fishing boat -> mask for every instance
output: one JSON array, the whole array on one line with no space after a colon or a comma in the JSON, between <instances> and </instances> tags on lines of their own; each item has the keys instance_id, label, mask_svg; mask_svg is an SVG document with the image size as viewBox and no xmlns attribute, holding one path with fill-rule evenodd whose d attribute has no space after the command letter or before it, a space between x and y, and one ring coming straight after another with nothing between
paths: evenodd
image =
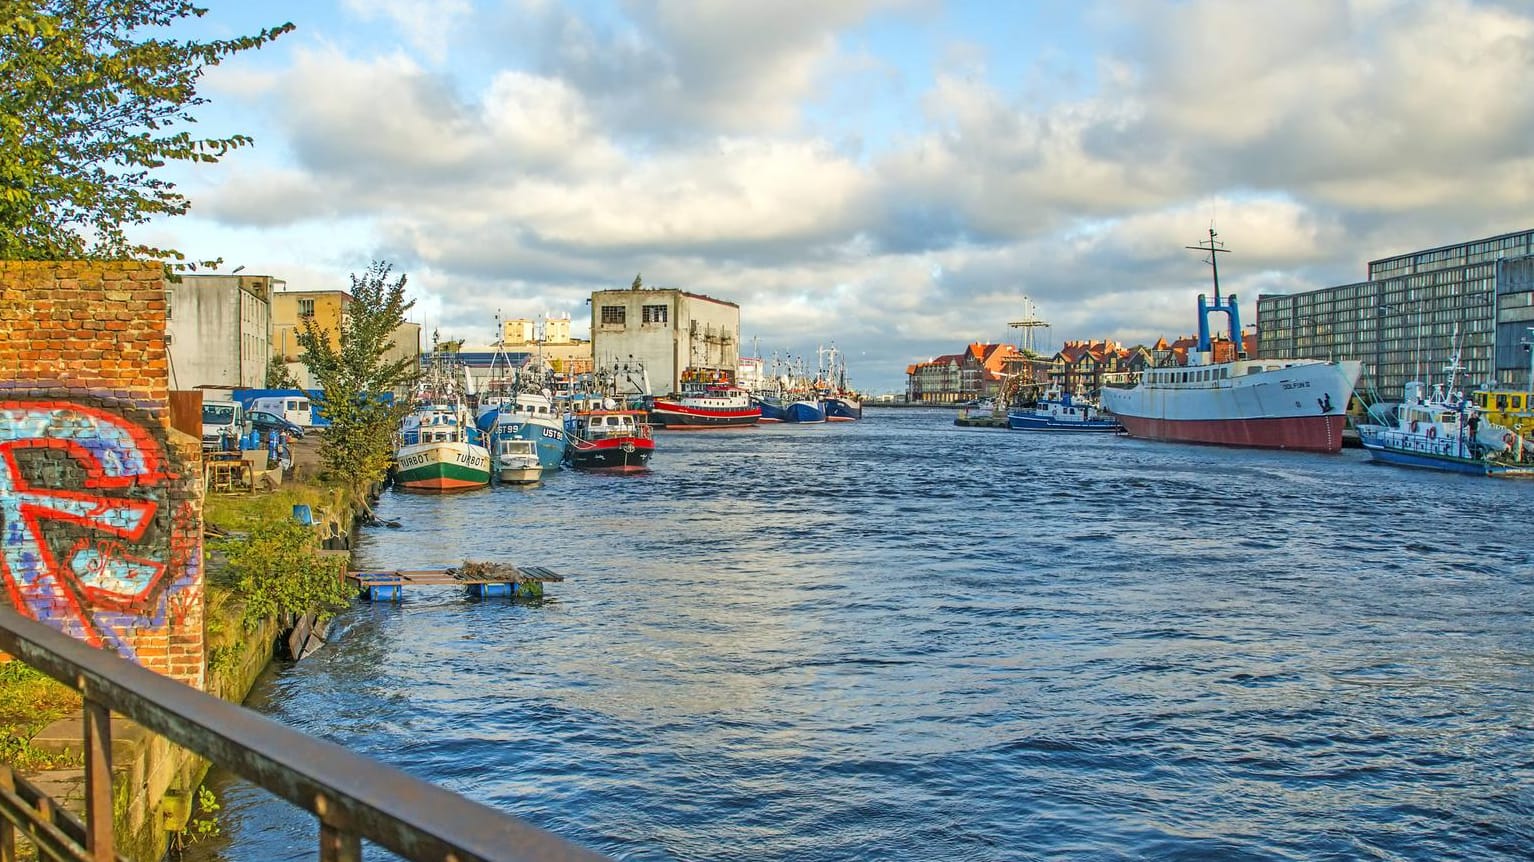
<instances>
[{"instance_id":1,"label":"fishing boat","mask_svg":"<svg viewBox=\"0 0 1534 862\"><path fill-rule=\"evenodd\" d=\"M1299 359L1250 359L1240 349L1241 326L1236 295L1220 298L1216 253L1227 251L1215 242L1216 232L1211 228L1209 243L1191 247L1209 252L1214 274L1214 302L1198 295L1199 332L1196 352L1189 351L1189 365L1147 369L1133 388L1105 388L1100 392L1101 406L1119 420L1131 436L1157 440L1334 453L1340 451L1348 401L1361 371L1361 362ZM1213 313L1226 313L1232 335L1230 361L1215 361L1208 316Z\"/></svg>"},{"instance_id":2,"label":"fishing boat","mask_svg":"<svg viewBox=\"0 0 1534 862\"><path fill-rule=\"evenodd\" d=\"M479 415L476 420L477 427L486 433L493 446L504 440L518 439L533 442L542 469L557 469L563 461L566 446L564 420L548 395L541 392L516 391L482 401Z\"/></svg>"},{"instance_id":3,"label":"fishing boat","mask_svg":"<svg viewBox=\"0 0 1534 862\"><path fill-rule=\"evenodd\" d=\"M530 484L540 481L544 468L540 461L537 444L532 441L513 437L499 439L496 443L496 470L498 479L505 484Z\"/></svg>"},{"instance_id":4,"label":"fishing boat","mask_svg":"<svg viewBox=\"0 0 1534 862\"><path fill-rule=\"evenodd\" d=\"M1084 396L1064 393L1057 387L1046 391L1031 408L1010 410L1007 415L1008 427L1014 430L1075 432L1122 433L1125 428L1116 418L1102 413L1099 404Z\"/></svg>"},{"instance_id":5,"label":"fishing boat","mask_svg":"<svg viewBox=\"0 0 1534 862\"><path fill-rule=\"evenodd\" d=\"M489 451L478 443L480 434L465 422L466 411L451 402L427 402L406 417L401 428L401 443L396 452L393 483L400 489L439 492L461 491L487 486L491 477L491 459Z\"/></svg>"},{"instance_id":6,"label":"fishing boat","mask_svg":"<svg viewBox=\"0 0 1534 862\"><path fill-rule=\"evenodd\" d=\"M751 401L760 411L759 423L779 423L788 421L787 409L781 397L763 392L752 393Z\"/></svg>"},{"instance_id":7,"label":"fishing boat","mask_svg":"<svg viewBox=\"0 0 1534 862\"><path fill-rule=\"evenodd\" d=\"M1403 401L1395 410L1394 422L1358 425L1359 440L1372 459L1390 464L1475 475L1514 477L1534 477L1534 444L1515 430L1485 417L1477 405L1454 388L1458 373L1463 370L1456 351L1447 368L1447 384L1436 384L1430 392L1423 381L1406 382Z\"/></svg>"},{"instance_id":8,"label":"fishing boat","mask_svg":"<svg viewBox=\"0 0 1534 862\"><path fill-rule=\"evenodd\" d=\"M1485 419L1508 428L1523 436L1534 435L1534 390L1493 389L1475 390L1471 397L1474 405ZM1534 370L1531 370L1531 379L1534 379Z\"/></svg>"},{"instance_id":9,"label":"fishing boat","mask_svg":"<svg viewBox=\"0 0 1534 862\"><path fill-rule=\"evenodd\" d=\"M795 394L785 407L786 421L791 423L806 424L822 423L828 420L822 401L812 393Z\"/></svg>"},{"instance_id":10,"label":"fishing boat","mask_svg":"<svg viewBox=\"0 0 1534 862\"><path fill-rule=\"evenodd\" d=\"M682 392L672 396L654 398L649 403L649 419L652 424L668 429L692 429L746 427L757 425L763 411L746 391L732 384L719 382L684 381Z\"/></svg>"},{"instance_id":11,"label":"fishing boat","mask_svg":"<svg viewBox=\"0 0 1534 862\"><path fill-rule=\"evenodd\" d=\"M566 420L567 449L566 461L572 468L585 471L627 473L647 470L655 446L649 425L644 422L646 411L619 409L593 409L575 413Z\"/></svg>"},{"instance_id":12,"label":"fishing boat","mask_svg":"<svg viewBox=\"0 0 1534 862\"><path fill-rule=\"evenodd\" d=\"M860 420L863 416L861 397L848 384L845 361L834 345L828 348L819 348L821 376L816 386L821 408L827 422L844 422Z\"/></svg>"}]
</instances>

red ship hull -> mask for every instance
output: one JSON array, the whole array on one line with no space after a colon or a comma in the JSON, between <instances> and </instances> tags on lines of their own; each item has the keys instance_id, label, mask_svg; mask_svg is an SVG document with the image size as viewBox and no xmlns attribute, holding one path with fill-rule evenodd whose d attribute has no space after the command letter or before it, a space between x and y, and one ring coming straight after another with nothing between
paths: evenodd
<instances>
[{"instance_id":1,"label":"red ship hull","mask_svg":"<svg viewBox=\"0 0 1534 862\"><path fill-rule=\"evenodd\" d=\"M1132 436L1156 440L1258 448L1284 449L1328 453L1340 452L1345 418L1341 413L1314 416L1240 419L1176 420L1120 415L1116 417Z\"/></svg>"}]
</instances>

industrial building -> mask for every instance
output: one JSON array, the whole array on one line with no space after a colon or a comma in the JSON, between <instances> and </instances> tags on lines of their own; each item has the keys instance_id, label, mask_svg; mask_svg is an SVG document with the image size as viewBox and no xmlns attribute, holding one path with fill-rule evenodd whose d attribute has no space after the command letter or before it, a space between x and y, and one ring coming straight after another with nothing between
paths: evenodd
<instances>
[{"instance_id":1,"label":"industrial building","mask_svg":"<svg viewBox=\"0 0 1534 862\"><path fill-rule=\"evenodd\" d=\"M680 391L683 371L718 375L723 379L734 381L739 365L740 310L738 304L676 289L643 287L636 277L635 286L625 290L597 291L590 296L593 363L598 370L641 366L652 390L651 395ZM637 374L618 375L619 384L636 390Z\"/></svg>"},{"instance_id":2,"label":"industrial building","mask_svg":"<svg viewBox=\"0 0 1534 862\"><path fill-rule=\"evenodd\" d=\"M271 311L270 298L274 285L281 286L282 281L263 275L229 275L183 275L167 284L166 340L170 366L170 386L181 389L207 386L230 388L263 386L270 354Z\"/></svg>"},{"instance_id":3,"label":"industrial building","mask_svg":"<svg viewBox=\"0 0 1534 862\"><path fill-rule=\"evenodd\" d=\"M1258 296L1259 355L1263 356L1363 361L1366 369L1357 389L1371 400L1396 400L1407 380L1441 381L1452 356L1458 351L1464 391L1496 384L1531 388L1529 356L1522 346L1534 332L1534 229L1370 261L1366 281L1288 295Z\"/></svg>"}]
</instances>

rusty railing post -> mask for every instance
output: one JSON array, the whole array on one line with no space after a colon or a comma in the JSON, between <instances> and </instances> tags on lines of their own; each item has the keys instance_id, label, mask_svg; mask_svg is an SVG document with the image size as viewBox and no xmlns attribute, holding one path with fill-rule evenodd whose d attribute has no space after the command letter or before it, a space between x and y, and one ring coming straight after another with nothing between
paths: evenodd
<instances>
[{"instance_id":1,"label":"rusty railing post","mask_svg":"<svg viewBox=\"0 0 1534 862\"><path fill-rule=\"evenodd\" d=\"M95 862L114 862L113 833L110 710L92 698L87 690L84 701L84 743L85 755L86 851Z\"/></svg>"}]
</instances>

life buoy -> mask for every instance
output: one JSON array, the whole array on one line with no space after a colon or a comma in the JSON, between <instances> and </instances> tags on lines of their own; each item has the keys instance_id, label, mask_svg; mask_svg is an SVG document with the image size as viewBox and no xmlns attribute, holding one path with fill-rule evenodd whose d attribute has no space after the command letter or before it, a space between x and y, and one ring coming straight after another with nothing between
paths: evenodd
<instances>
[{"instance_id":1,"label":"life buoy","mask_svg":"<svg viewBox=\"0 0 1534 862\"><path fill-rule=\"evenodd\" d=\"M1510 432L1504 434L1503 441L1504 445L1508 447L1512 447L1515 441L1515 436Z\"/></svg>"},{"instance_id":2,"label":"life buoy","mask_svg":"<svg viewBox=\"0 0 1534 862\"><path fill-rule=\"evenodd\" d=\"M1437 429L1436 425L1430 425L1426 432L1427 437L1431 440L1436 438L1437 434Z\"/></svg>"},{"instance_id":3,"label":"life buoy","mask_svg":"<svg viewBox=\"0 0 1534 862\"><path fill-rule=\"evenodd\" d=\"M1419 424L1417 420L1412 420L1410 424L1409 430L1413 433L1417 432L1419 428Z\"/></svg>"}]
</instances>

